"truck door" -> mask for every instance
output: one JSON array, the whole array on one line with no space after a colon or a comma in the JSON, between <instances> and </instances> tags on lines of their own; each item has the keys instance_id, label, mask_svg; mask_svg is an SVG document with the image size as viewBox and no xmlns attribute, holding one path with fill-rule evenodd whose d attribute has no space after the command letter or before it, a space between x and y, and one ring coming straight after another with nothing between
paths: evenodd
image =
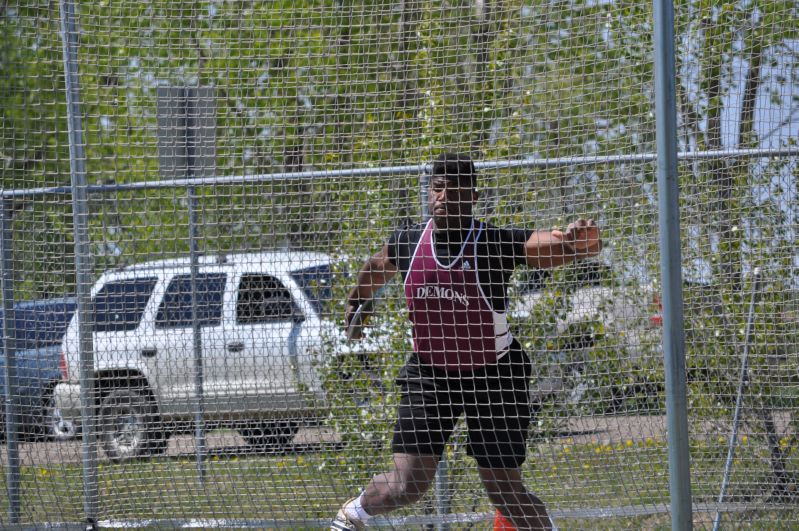
<instances>
[{"instance_id":1,"label":"truck door","mask_svg":"<svg viewBox=\"0 0 799 531\"><path fill-rule=\"evenodd\" d=\"M235 383L234 390L246 411L279 410L289 406L290 398L297 390L296 371L292 365L290 346L292 331L298 320L303 318L287 287L275 276L261 273L242 273L238 281L233 328L227 336L225 376L228 382Z\"/></svg>"}]
</instances>

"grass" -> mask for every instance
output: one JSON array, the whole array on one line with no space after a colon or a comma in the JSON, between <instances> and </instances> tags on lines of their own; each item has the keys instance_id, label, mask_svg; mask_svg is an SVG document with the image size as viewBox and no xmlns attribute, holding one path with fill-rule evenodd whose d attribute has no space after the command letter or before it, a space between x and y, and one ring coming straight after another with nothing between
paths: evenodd
<instances>
[{"instance_id":1,"label":"grass","mask_svg":"<svg viewBox=\"0 0 799 531\"><path fill-rule=\"evenodd\" d=\"M350 497L366 484L372 473L389 466L387 451L359 449L283 455L245 455L215 454L208 458L206 481L201 484L193 456L151 459L118 464L103 462L99 465L100 518L116 520L215 518L261 520L269 519L312 520L329 518L344 499ZM567 438L533 446L524 469L530 487L552 507L576 517L585 508L636 506L652 506L669 503L666 442L649 438L641 441L628 440L618 444L578 443ZM724 515L724 522L737 528L770 529L799 525L799 510L764 503L769 487L768 461L763 444L743 439L738 449L729 491L732 501L750 503L761 510ZM22 522L82 521L83 496L80 464L55 464L22 468ZM452 512L491 512L474 467L458 440L449 450L449 480L453 491ZM695 503L716 500L726 455L726 440L692 443L692 484ZM558 522L562 529L612 529L627 528L670 529L669 515L657 514L597 520L592 518L565 518ZM697 528L709 527L713 514L697 513ZM399 515L419 514L425 505L432 508L432 495L422 503ZM799 456L789 448L787 453L790 470L799 470ZM488 529L488 524L463 525L452 529ZM5 515L8 502L5 496L0 504Z\"/></svg>"}]
</instances>

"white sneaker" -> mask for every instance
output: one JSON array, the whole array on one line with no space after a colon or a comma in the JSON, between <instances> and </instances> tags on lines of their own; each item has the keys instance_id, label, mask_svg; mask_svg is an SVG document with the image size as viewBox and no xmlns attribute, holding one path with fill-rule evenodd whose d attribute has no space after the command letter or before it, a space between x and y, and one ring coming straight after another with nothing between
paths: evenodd
<instances>
[{"instance_id":1,"label":"white sneaker","mask_svg":"<svg viewBox=\"0 0 799 531\"><path fill-rule=\"evenodd\" d=\"M354 497L346 502L338 512L336 516L331 523L330 531L360 531L365 529L366 527L362 522L353 520L347 516L344 510L344 506L345 506L355 499Z\"/></svg>"}]
</instances>

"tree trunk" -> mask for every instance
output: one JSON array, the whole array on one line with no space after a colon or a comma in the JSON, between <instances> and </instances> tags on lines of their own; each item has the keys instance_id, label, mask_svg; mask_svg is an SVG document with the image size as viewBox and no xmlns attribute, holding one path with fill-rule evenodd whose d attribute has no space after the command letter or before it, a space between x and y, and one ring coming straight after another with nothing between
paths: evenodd
<instances>
[{"instance_id":1,"label":"tree trunk","mask_svg":"<svg viewBox=\"0 0 799 531\"><path fill-rule=\"evenodd\" d=\"M489 59L489 48L492 25L494 14L492 10L495 6L490 5L490 0L475 0L474 7L476 21L471 37L475 50L473 71L469 97L471 112L470 129L471 141L470 150L474 158L481 158L483 154L483 144L488 134L490 120L485 118L484 109L488 103L486 97L489 93L486 81Z\"/></svg>"},{"instance_id":2,"label":"tree trunk","mask_svg":"<svg viewBox=\"0 0 799 531\"><path fill-rule=\"evenodd\" d=\"M784 453L780 445L780 440L777 430L772 411L765 409L758 409L758 415L763 423L766 436L767 443L769 450L769 458L774 480L771 495L773 501L788 501L785 499L795 497L796 493L796 485L791 476L786 470Z\"/></svg>"},{"instance_id":3,"label":"tree trunk","mask_svg":"<svg viewBox=\"0 0 799 531\"><path fill-rule=\"evenodd\" d=\"M418 128L412 126L417 123L420 97L418 92L416 71L412 67L411 57L416 47L416 33L421 13L419 0L401 0L401 17L398 30L399 34L398 59L394 66L394 73L395 85L398 89L397 94L395 116L400 115L396 121L401 126L393 133L392 144L393 161L406 159L406 155L402 140L409 135L415 135L419 134ZM396 217L398 226L405 226L411 222L411 197L416 197L416 194L411 195L406 184L406 179L397 176L392 183L392 189L397 190Z\"/></svg>"},{"instance_id":4,"label":"tree trunk","mask_svg":"<svg viewBox=\"0 0 799 531\"><path fill-rule=\"evenodd\" d=\"M749 147L755 147L757 143L757 139L753 137L754 119L754 114L756 105L758 88L761 82L761 66L763 53L759 46L755 46L755 48L750 56L749 65L743 96L738 139L738 147L742 149Z\"/></svg>"},{"instance_id":5,"label":"tree trunk","mask_svg":"<svg viewBox=\"0 0 799 531\"><path fill-rule=\"evenodd\" d=\"M732 201L734 186L734 178L726 159L710 159L709 166L712 186L716 189L716 199L713 210L716 214L716 225L719 238L720 269L721 283L732 287L735 292L741 288L740 259L736 252L737 244L733 230L735 223L732 216ZM715 46L705 46L706 53L711 57L709 68L705 69L709 76L706 82L706 90L708 106L706 141L708 149L716 151L723 148L721 129L722 96L721 89L722 66L723 56L714 50ZM704 32L711 33L711 25L715 23L710 16L703 20Z\"/></svg>"},{"instance_id":6,"label":"tree trunk","mask_svg":"<svg viewBox=\"0 0 799 531\"><path fill-rule=\"evenodd\" d=\"M762 397L758 397L759 403L758 415L762 421L769 450L769 458L775 485L772 490L772 497L780 501L787 497L794 496L796 486L786 470L785 456L780 446L780 439L772 411L767 409ZM754 115L757 99L757 94L761 81L761 68L763 51L759 43L755 43L749 58L749 66L744 87L737 145L740 149L757 146L757 140L754 136ZM739 164L749 169L749 162L741 158Z\"/></svg>"}]
</instances>

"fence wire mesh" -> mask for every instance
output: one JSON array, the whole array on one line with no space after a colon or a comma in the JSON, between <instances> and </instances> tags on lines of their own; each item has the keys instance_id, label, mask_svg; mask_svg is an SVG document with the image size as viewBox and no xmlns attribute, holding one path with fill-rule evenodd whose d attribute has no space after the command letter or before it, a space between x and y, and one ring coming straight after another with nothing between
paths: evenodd
<instances>
[{"instance_id":1,"label":"fence wire mesh","mask_svg":"<svg viewBox=\"0 0 799 531\"><path fill-rule=\"evenodd\" d=\"M451 331L439 339L463 361L503 348L476 349L473 326L442 281L479 289L464 299L491 314L493 332L505 323L533 363L508 354L503 363L526 383L523 400L490 393L476 420L521 423L524 442L522 476L561 529L669 527L669 487L661 315L651 6L645 2L576 0L346 2L339 0L75 2L77 61L64 60L63 2L13 0L0 4L2 182L4 387L2 526L42 525L157 526L327 528L341 505L392 465L392 437L411 355L431 329ZM798 17L796 2L677 2L675 4L681 239L687 392L695 528L797 527L797 324ZM380 527L491 529L496 514L470 453L481 451L464 419L458 420L435 477L408 486L425 491L417 502L371 521ZM478 166L476 218L513 231L480 233L483 247L455 246L456 277L442 263L425 272L425 227L437 189L432 161L445 152L468 154ZM523 245L533 230L562 230L579 218L596 220L605 246L599 255L550 269ZM387 244L388 265L402 273L380 290L361 340L346 340L345 312L363 263ZM72 214L76 153L82 153L88 194L84 218ZM69 111L66 80L76 74L79 115ZM508 462L507 450L484 449L481 466ZM88 253L76 261L76 224L88 232ZM437 432L418 432L407 430L406 452ZM91 297L79 304L80 276L91 278ZM459 382L493 381L479 373L460 373ZM416 306L415 338L408 320L408 302ZM432 274L442 290L422 289ZM504 432L493 424L481 434L494 437ZM79 333L79 305L89 333ZM449 311L418 310L429 303Z\"/></svg>"}]
</instances>

